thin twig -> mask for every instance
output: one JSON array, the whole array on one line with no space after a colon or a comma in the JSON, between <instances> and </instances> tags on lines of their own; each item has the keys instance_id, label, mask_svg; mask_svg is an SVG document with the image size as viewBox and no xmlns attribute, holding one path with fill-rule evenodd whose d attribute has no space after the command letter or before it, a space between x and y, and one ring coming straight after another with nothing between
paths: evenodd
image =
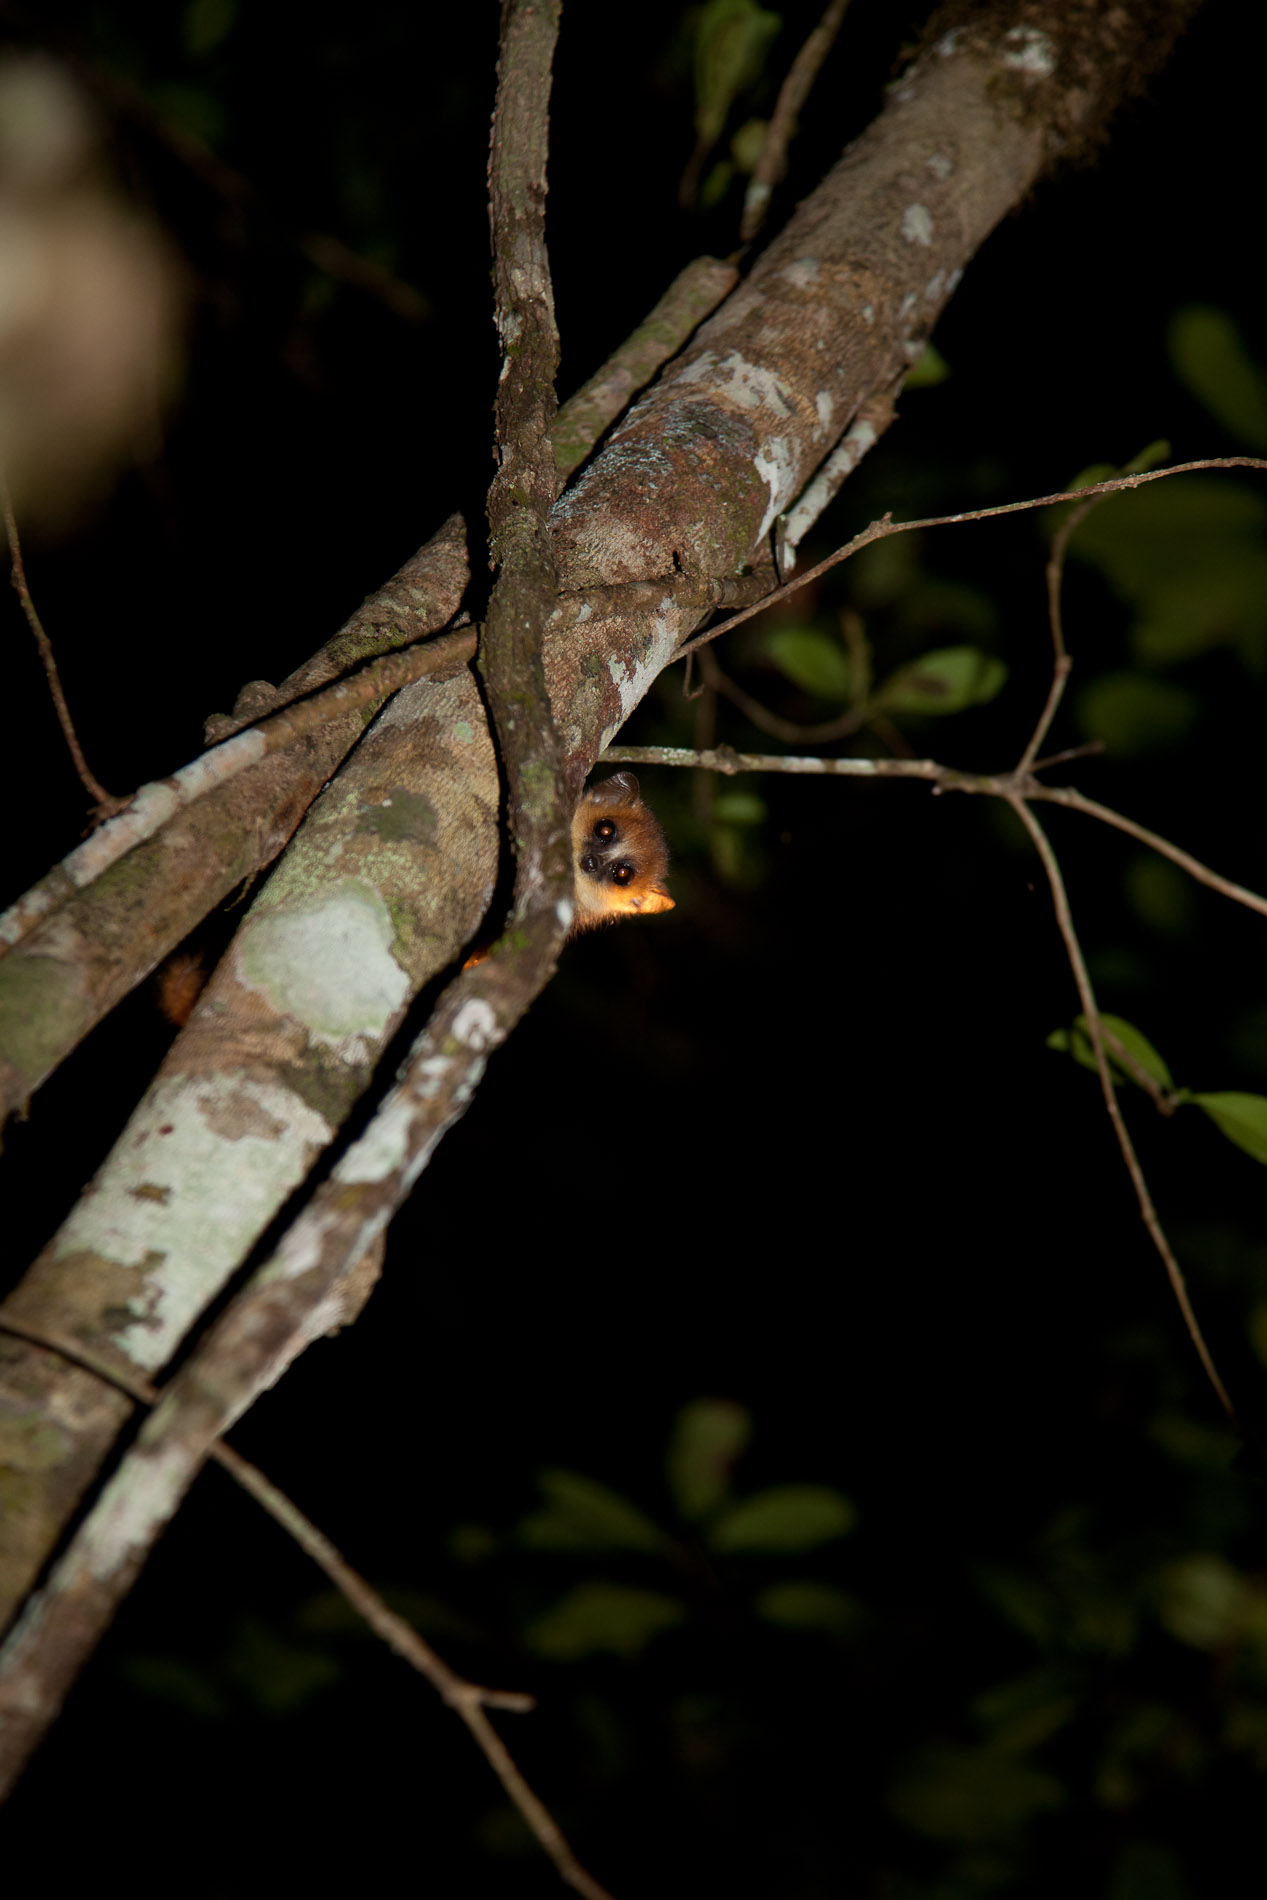
<instances>
[{"instance_id":1,"label":"thin twig","mask_svg":"<svg viewBox=\"0 0 1267 1900\"><path fill-rule=\"evenodd\" d=\"M233 1477L318 1565L358 1614L406 1661L428 1680L447 1704L459 1710L469 1704L482 1704L521 1713L532 1711L538 1705L531 1694L490 1689L472 1682L450 1668L413 1628L386 1604L377 1591L346 1562L332 1543L266 1475L221 1439L214 1440L207 1454ZM157 1403L161 1394L152 1384L91 1351L83 1343L44 1328L34 1327L0 1306L0 1329L60 1356L149 1409Z\"/></svg>"},{"instance_id":2,"label":"thin twig","mask_svg":"<svg viewBox=\"0 0 1267 1900\"><path fill-rule=\"evenodd\" d=\"M776 714L742 688L724 672L710 647L699 649L698 658L702 678L716 691L734 703L757 728L790 743L820 743L844 737L856 732L866 723L867 715L864 709L854 708L830 720L808 725L801 725Z\"/></svg>"},{"instance_id":3,"label":"thin twig","mask_svg":"<svg viewBox=\"0 0 1267 1900\"><path fill-rule=\"evenodd\" d=\"M1043 829L1022 796L1012 795L1007 801L1027 830L1042 861L1047 876L1057 920L1088 1027L1106 1108L1136 1195L1142 1219L1160 1257L1192 1343L1223 1410L1234 1427L1238 1425L1232 1401L1214 1363L1192 1307L1181 1268L1164 1233L1120 1109L1109 1068L1099 1010L1072 919L1059 864Z\"/></svg>"},{"instance_id":4,"label":"thin twig","mask_svg":"<svg viewBox=\"0 0 1267 1900\"><path fill-rule=\"evenodd\" d=\"M675 651L675 661L713 640L782 599L786 598L875 541L896 534L999 517L1133 488L1174 475L1206 469L1240 467L1267 469L1267 459L1247 455L1204 459L1109 479L1080 489L1063 491L1015 502L935 517L895 523L888 512L833 553L722 622L692 637Z\"/></svg>"},{"instance_id":5,"label":"thin twig","mask_svg":"<svg viewBox=\"0 0 1267 1900\"><path fill-rule=\"evenodd\" d=\"M1169 859L1197 881L1261 915L1267 916L1267 899L1252 890L1224 878L1168 840L1119 813L1087 797L1071 787L1054 787L1036 785L1023 794L1027 797L1064 806L1094 818L1124 833Z\"/></svg>"},{"instance_id":6,"label":"thin twig","mask_svg":"<svg viewBox=\"0 0 1267 1900\"><path fill-rule=\"evenodd\" d=\"M1261 915L1267 916L1267 898L1223 877L1163 837L1069 787L1050 787L1039 782L1033 774L973 774L926 759L896 758L881 760L744 753L722 744L702 752L687 748L612 746L601 755L601 763L624 763L714 770L729 776L743 772L825 776L905 778L931 782L936 790L1052 803L1080 812L1125 833L1174 862L1197 881ZM1060 763L1061 755L1055 755L1044 764Z\"/></svg>"},{"instance_id":7,"label":"thin twig","mask_svg":"<svg viewBox=\"0 0 1267 1900\"><path fill-rule=\"evenodd\" d=\"M210 1445L207 1455L222 1467L313 1560L354 1609L387 1644L429 1682L466 1725L514 1806L553 1860L564 1881L590 1900L612 1900L579 1864L547 1808L527 1782L484 1711L491 1707L524 1714L538 1706L531 1694L492 1689L473 1682L452 1669L406 1620L390 1609L379 1593L345 1561L332 1543L270 1479L219 1438ZM73 1363L145 1406L153 1406L161 1396L149 1382L124 1373L75 1341L33 1327L0 1309L0 1328Z\"/></svg>"},{"instance_id":8,"label":"thin twig","mask_svg":"<svg viewBox=\"0 0 1267 1900\"><path fill-rule=\"evenodd\" d=\"M785 174L787 147L795 133L797 118L840 29L849 0L830 0L822 16L798 52L783 83L766 130L764 142L746 192L740 228L741 242L750 243L762 226L773 190Z\"/></svg>"},{"instance_id":9,"label":"thin twig","mask_svg":"<svg viewBox=\"0 0 1267 1900\"><path fill-rule=\"evenodd\" d=\"M11 579L35 638L56 714L76 773L94 803L97 823L124 808L127 802L108 792L90 770L79 742L63 689L52 645L35 606L28 586L14 507L6 477L0 472L0 500L12 561Z\"/></svg>"}]
</instances>

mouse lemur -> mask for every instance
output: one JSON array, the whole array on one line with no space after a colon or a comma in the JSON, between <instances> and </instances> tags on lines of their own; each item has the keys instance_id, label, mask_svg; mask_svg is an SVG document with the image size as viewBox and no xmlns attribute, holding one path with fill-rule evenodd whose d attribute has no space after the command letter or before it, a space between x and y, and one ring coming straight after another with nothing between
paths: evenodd
<instances>
[{"instance_id":1,"label":"mouse lemur","mask_svg":"<svg viewBox=\"0 0 1267 1900\"><path fill-rule=\"evenodd\" d=\"M575 918L572 934L637 913L650 914L675 907L665 885L668 867L668 847L659 821L642 798L637 778L631 771L620 771L588 788L581 797L572 820Z\"/></svg>"}]
</instances>

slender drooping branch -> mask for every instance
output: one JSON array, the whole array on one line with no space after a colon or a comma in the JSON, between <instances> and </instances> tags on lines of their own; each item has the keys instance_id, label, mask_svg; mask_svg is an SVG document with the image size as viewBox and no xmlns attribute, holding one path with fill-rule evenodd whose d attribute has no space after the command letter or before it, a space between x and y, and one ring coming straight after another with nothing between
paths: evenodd
<instances>
[{"instance_id":1,"label":"slender drooping branch","mask_svg":"<svg viewBox=\"0 0 1267 1900\"><path fill-rule=\"evenodd\" d=\"M27 580L15 510L6 477L0 469L0 509L7 534L12 566L11 579L34 637L56 714L73 766L83 786L95 803L98 816L103 818L118 810L122 802L103 787L91 771L82 750L65 695L52 644L33 601Z\"/></svg>"},{"instance_id":2,"label":"slender drooping branch","mask_svg":"<svg viewBox=\"0 0 1267 1900\"><path fill-rule=\"evenodd\" d=\"M796 131L798 118L842 24L850 0L830 0L822 16L800 48L781 87L756 164L747 187L740 228L741 242L751 243L763 225L773 190L780 183L786 168L787 148Z\"/></svg>"},{"instance_id":3,"label":"slender drooping branch","mask_svg":"<svg viewBox=\"0 0 1267 1900\"><path fill-rule=\"evenodd\" d=\"M1111 478L1082 488L941 516L894 523L889 513L870 524L839 549L717 625L705 629L681 645L674 656L678 660L724 634L780 600L785 599L874 542L896 534L989 519L1128 490L1175 475L1207 469L1243 467L1267 470L1267 459L1249 456L1233 456L1198 460Z\"/></svg>"},{"instance_id":4,"label":"slender drooping branch","mask_svg":"<svg viewBox=\"0 0 1267 1900\"><path fill-rule=\"evenodd\" d=\"M1215 1394L1233 1427L1239 1429L1231 1398L1213 1360L1191 1304L1182 1270L1163 1230L1117 1099L1106 1053L1102 1021L1073 922L1058 861L1041 826L1023 798L1013 795L1007 801L1026 829L1042 861L1047 876L1057 920L1086 1020L1106 1109L1136 1196L1143 1223L1162 1261L1172 1291L1192 1343Z\"/></svg>"}]
</instances>

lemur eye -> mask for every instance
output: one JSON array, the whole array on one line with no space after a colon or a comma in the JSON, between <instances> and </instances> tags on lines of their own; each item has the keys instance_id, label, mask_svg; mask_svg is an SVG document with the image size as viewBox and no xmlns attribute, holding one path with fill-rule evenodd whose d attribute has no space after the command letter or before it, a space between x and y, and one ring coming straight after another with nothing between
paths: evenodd
<instances>
[{"instance_id":1,"label":"lemur eye","mask_svg":"<svg viewBox=\"0 0 1267 1900\"><path fill-rule=\"evenodd\" d=\"M598 840L604 842L610 841L616 834L616 824L610 819L602 819L595 823L593 830L593 836Z\"/></svg>"},{"instance_id":2,"label":"lemur eye","mask_svg":"<svg viewBox=\"0 0 1267 1900\"><path fill-rule=\"evenodd\" d=\"M635 868L632 864L622 861L612 866L610 874L613 882L622 887L628 885L635 877Z\"/></svg>"}]
</instances>

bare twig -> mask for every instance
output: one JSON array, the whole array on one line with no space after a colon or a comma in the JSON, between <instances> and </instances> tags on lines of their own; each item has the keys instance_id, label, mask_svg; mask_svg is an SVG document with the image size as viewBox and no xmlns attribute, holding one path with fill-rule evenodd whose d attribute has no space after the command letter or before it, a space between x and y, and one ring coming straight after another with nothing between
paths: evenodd
<instances>
[{"instance_id":1,"label":"bare twig","mask_svg":"<svg viewBox=\"0 0 1267 1900\"><path fill-rule=\"evenodd\" d=\"M852 708L832 719L815 724L803 725L783 718L766 707L725 674L710 647L700 648L698 655L701 676L711 688L734 703L757 728L790 743L821 743L847 736L857 731L866 723L867 714L862 708Z\"/></svg>"},{"instance_id":2,"label":"bare twig","mask_svg":"<svg viewBox=\"0 0 1267 1900\"><path fill-rule=\"evenodd\" d=\"M830 0L822 16L798 52L780 90L745 197L740 229L741 242L750 243L762 226L773 191L785 173L787 148L797 128L797 119L840 28L849 0Z\"/></svg>"},{"instance_id":3,"label":"bare twig","mask_svg":"<svg viewBox=\"0 0 1267 1900\"><path fill-rule=\"evenodd\" d=\"M432 1684L446 1704L460 1716L501 1782L505 1792L573 1889L595 1900L610 1900L576 1861L548 1810L531 1788L484 1712L489 1707L523 1714L536 1708L536 1699L529 1694L492 1689L473 1682L452 1669L406 1620L390 1609L376 1590L354 1570L325 1536L269 1478L219 1438L208 1447L208 1457L221 1466L318 1565L351 1606L388 1645ZM160 1395L149 1382L125 1374L76 1342L29 1326L0 1308L0 1328L71 1361L147 1407L156 1404Z\"/></svg>"},{"instance_id":4,"label":"bare twig","mask_svg":"<svg viewBox=\"0 0 1267 1900\"><path fill-rule=\"evenodd\" d=\"M1119 813L1087 797L1071 787L1051 787L1038 785L1024 795L1078 811L1122 832L1166 857L1199 882L1261 915L1267 916L1267 898L1216 873L1207 866L1163 837Z\"/></svg>"},{"instance_id":5,"label":"bare twig","mask_svg":"<svg viewBox=\"0 0 1267 1900\"><path fill-rule=\"evenodd\" d=\"M471 1682L450 1668L409 1624L388 1606L376 1590L347 1564L331 1542L267 1476L219 1438L209 1446L207 1456L230 1474L321 1568L349 1603L390 1647L427 1679L449 1705L460 1710L466 1705L479 1704L527 1713L536 1707L536 1699L529 1694L491 1689ZM88 1349L83 1343L32 1325L0 1306L0 1329L51 1352L86 1370L146 1408L159 1402L160 1393L152 1384Z\"/></svg>"},{"instance_id":6,"label":"bare twig","mask_svg":"<svg viewBox=\"0 0 1267 1900\"><path fill-rule=\"evenodd\" d=\"M34 636L58 720L76 773L95 805L95 820L100 821L123 809L128 801L109 793L90 770L81 748L65 696L51 642L32 599L26 577L19 533L12 499L6 478L0 471L0 505L8 538L12 564L11 578Z\"/></svg>"},{"instance_id":7,"label":"bare twig","mask_svg":"<svg viewBox=\"0 0 1267 1900\"><path fill-rule=\"evenodd\" d=\"M1192 1307L1181 1268L1164 1233L1120 1109L1106 1057L1104 1032L1097 1004L1072 919L1058 862L1044 831L1022 797L1013 795L1007 801L1027 830L1042 861L1047 876L1057 920L1086 1020L1105 1104L1139 1206L1141 1217L1160 1257L1192 1343L1223 1410L1235 1428L1237 1421L1233 1404L1213 1360Z\"/></svg>"},{"instance_id":8,"label":"bare twig","mask_svg":"<svg viewBox=\"0 0 1267 1900\"><path fill-rule=\"evenodd\" d=\"M1259 914L1267 917L1267 898L1220 875L1166 839L1070 787L1048 787L1037 780L1033 773L973 774L926 759L898 758L876 760L741 753L723 744L705 751L668 747L611 746L602 754L602 762L658 765L713 770L728 775L745 772L827 776L904 778L930 782L938 792L958 792L1057 804L1082 813L1125 833L1171 860L1199 882ZM1062 755L1055 755L1043 764L1060 763Z\"/></svg>"},{"instance_id":9,"label":"bare twig","mask_svg":"<svg viewBox=\"0 0 1267 1900\"><path fill-rule=\"evenodd\" d=\"M1236 456L1204 459L1112 478L1077 490L1062 491L1030 499L952 514L895 523L889 514L870 524L841 548L719 624L692 637L677 649L676 660L684 657L816 579L873 542L895 534L998 517L1135 488L1173 475L1213 468L1242 467L1267 469L1267 460L1258 457Z\"/></svg>"}]
</instances>

